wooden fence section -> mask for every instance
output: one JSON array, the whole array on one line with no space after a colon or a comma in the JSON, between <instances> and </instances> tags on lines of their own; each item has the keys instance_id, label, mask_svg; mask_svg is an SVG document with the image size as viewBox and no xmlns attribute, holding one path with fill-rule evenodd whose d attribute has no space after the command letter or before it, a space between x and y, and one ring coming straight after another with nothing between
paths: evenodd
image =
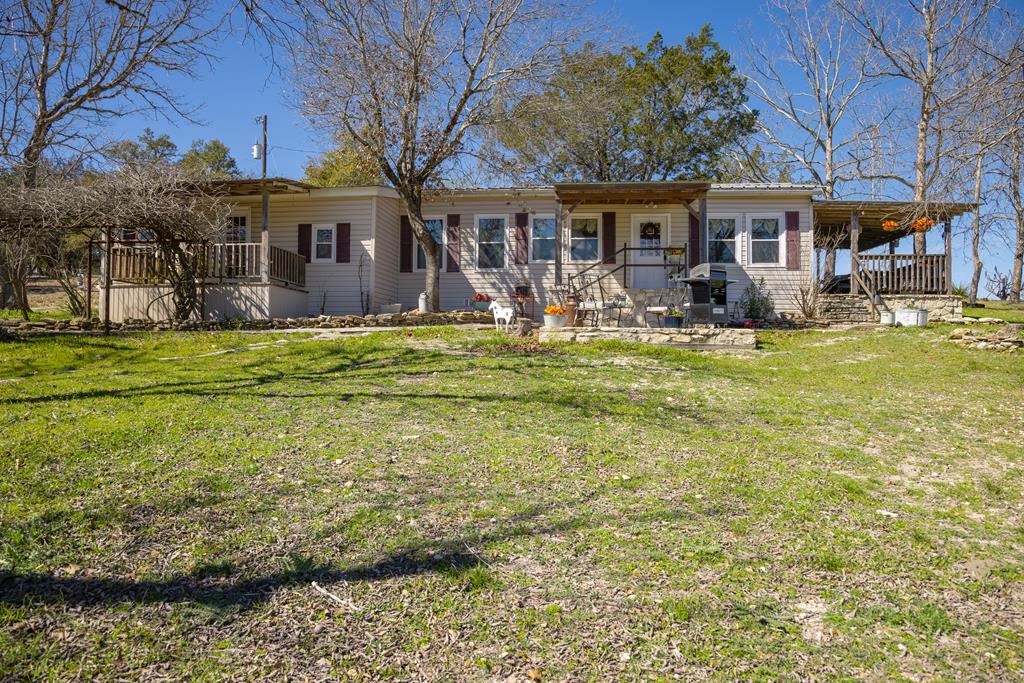
<instances>
[{"instance_id":1,"label":"wooden fence section","mask_svg":"<svg viewBox=\"0 0 1024 683\"><path fill-rule=\"evenodd\" d=\"M860 270L863 276L873 282L875 292L879 294L948 294L949 284L947 280L946 255L942 254L915 255L911 254L859 254Z\"/></svg>"},{"instance_id":2,"label":"wooden fence section","mask_svg":"<svg viewBox=\"0 0 1024 683\"><path fill-rule=\"evenodd\" d=\"M185 252L200 259L197 268L206 282L262 281L261 257L262 245L258 243L221 243L205 245L190 245ZM157 247L144 244L112 246L110 257L111 280L136 284L157 284L166 281L169 268L164 256ZM301 255L271 246L269 250L269 280L301 287L305 285L305 258Z\"/></svg>"},{"instance_id":3,"label":"wooden fence section","mask_svg":"<svg viewBox=\"0 0 1024 683\"><path fill-rule=\"evenodd\" d=\"M112 246L110 255L111 279L115 281L126 282L137 284L156 284L166 280L167 269L162 257L155 247L147 246Z\"/></svg>"}]
</instances>

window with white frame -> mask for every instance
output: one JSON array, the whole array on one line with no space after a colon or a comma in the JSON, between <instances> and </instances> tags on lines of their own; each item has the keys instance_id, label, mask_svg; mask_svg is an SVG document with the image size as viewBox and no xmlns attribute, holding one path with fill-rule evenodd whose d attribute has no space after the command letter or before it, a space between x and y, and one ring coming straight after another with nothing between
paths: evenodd
<instances>
[{"instance_id":1,"label":"window with white frame","mask_svg":"<svg viewBox=\"0 0 1024 683\"><path fill-rule=\"evenodd\" d=\"M750 246L749 264L756 264L776 265L782 263L784 230L782 228L783 223L781 216L762 216L754 215L749 218Z\"/></svg>"},{"instance_id":2,"label":"window with white frame","mask_svg":"<svg viewBox=\"0 0 1024 683\"><path fill-rule=\"evenodd\" d=\"M554 262L556 255L556 220L554 216L535 215L532 219L530 239L530 262Z\"/></svg>"},{"instance_id":3,"label":"window with white frame","mask_svg":"<svg viewBox=\"0 0 1024 683\"><path fill-rule=\"evenodd\" d=\"M442 271L445 266L445 261L444 220L441 218L425 218L424 223L427 230L431 235L438 246L440 263L439 267ZM418 271L426 270L426 254L418 238L415 238L416 244L416 254L415 269Z\"/></svg>"},{"instance_id":4,"label":"window with white frame","mask_svg":"<svg viewBox=\"0 0 1024 683\"><path fill-rule=\"evenodd\" d=\"M506 267L506 247L507 216L478 216L476 220L477 244L477 270L500 270Z\"/></svg>"},{"instance_id":5,"label":"window with white frame","mask_svg":"<svg viewBox=\"0 0 1024 683\"><path fill-rule=\"evenodd\" d=\"M313 261L333 261L335 254L335 226L331 225L315 225L313 228Z\"/></svg>"},{"instance_id":6,"label":"window with white frame","mask_svg":"<svg viewBox=\"0 0 1024 683\"><path fill-rule=\"evenodd\" d=\"M248 215L233 215L229 217L225 232L225 242L230 243L244 243L249 241L248 220Z\"/></svg>"},{"instance_id":7,"label":"window with white frame","mask_svg":"<svg viewBox=\"0 0 1024 683\"><path fill-rule=\"evenodd\" d=\"M600 236L599 231L599 218L595 216L575 216L571 218L569 244L569 256L571 261L598 261Z\"/></svg>"},{"instance_id":8,"label":"window with white frame","mask_svg":"<svg viewBox=\"0 0 1024 683\"><path fill-rule=\"evenodd\" d=\"M727 217L708 217L708 256L710 262L719 264L738 263L737 238L737 219L734 215Z\"/></svg>"}]
</instances>

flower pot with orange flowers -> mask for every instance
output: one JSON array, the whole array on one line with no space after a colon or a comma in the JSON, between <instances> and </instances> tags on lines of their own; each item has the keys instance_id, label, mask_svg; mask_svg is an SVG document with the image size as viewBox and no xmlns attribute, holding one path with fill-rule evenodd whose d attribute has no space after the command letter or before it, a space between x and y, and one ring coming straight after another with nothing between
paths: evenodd
<instances>
[{"instance_id":1,"label":"flower pot with orange flowers","mask_svg":"<svg viewBox=\"0 0 1024 683\"><path fill-rule=\"evenodd\" d=\"M556 305L549 305L544 310L544 326L550 328L561 328L566 326L568 317L567 312L565 307Z\"/></svg>"}]
</instances>

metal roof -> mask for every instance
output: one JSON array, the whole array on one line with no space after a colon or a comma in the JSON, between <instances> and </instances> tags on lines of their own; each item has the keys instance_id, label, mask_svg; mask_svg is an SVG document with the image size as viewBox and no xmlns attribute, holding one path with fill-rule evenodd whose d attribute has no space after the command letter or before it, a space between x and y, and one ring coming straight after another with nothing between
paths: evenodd
<instances>
[{"instance_id":1,"label":"metal roof","mask_svg":"<svg viewBox=\"0 0 1024 683\"><path fill-rule=\"evenodd\" d=\"M752 192L788 192L814 194L821 192L822 188L819 185L807 183L766 183L744 182L734 182L730 183L713 183L710 190L714 192L721 191Z\"/></svg>"}]
</instances>

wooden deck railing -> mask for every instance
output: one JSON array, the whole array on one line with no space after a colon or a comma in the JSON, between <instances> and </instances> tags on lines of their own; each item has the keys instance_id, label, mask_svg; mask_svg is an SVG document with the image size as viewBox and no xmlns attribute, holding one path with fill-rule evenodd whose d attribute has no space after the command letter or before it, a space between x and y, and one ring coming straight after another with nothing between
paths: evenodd
<instances>
[{"instance_id":1,"label":"wooden deck railing","mask_svg":"<svg viewBox=\"0 0 1024 683\"><path fill-rule=\"evenodd\" d=\"M305 257L300 254L282 249L274 246L269 246L269 276L271 280L277 280L303 287L305 283Z\"/></svg>"},{"instance_id":2,"label":"wooden deck railing","mask_svg":"<svg viewBox=\"0 0 1024 683\"><path fill-rule=\"evenodd\" d=\"M879 294L948 294L949 284L947 279L946 256L942 254L915 255L911 254L859 254L860 268L862 274L873 281L875 291Z\"/></svg>"},{"instance_id":3,"label":"wooden deck railing","mask_svg":"<svg viewBox=\"0 0 1024 683\"><path fill-rule=\"evenodd\" d=\"M261 243L219 243L202 246L194 245L186 249L194 255L198 250L200 259L199 269L205 282L263 281L261 252L263 248ZM111 279L115 281L143 284L157 284L167 280L168 267L161 252L154 245L140 244L116 245L111 248ZM271 281L301 287L305 285L305 257L271 245L269 249L268 277Z\"/></svg>"}]
</instances>

